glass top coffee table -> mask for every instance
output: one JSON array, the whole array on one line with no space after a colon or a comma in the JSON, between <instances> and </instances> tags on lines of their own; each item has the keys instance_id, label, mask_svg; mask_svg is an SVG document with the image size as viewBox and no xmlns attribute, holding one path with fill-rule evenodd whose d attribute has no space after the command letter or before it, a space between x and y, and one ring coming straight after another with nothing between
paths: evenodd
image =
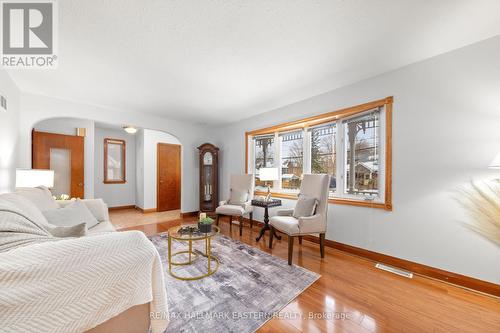
<instances>
[{"instance_id":1,"label":"glass top coffee table","mask_svg":"<svg viewBox=\"0 0 500 333\"><path fill-rule=\"evenodd\" d=\"M192 224L188 225L181 225L172 227L168 231L168 254L169 274L175 278L182 280L198 280L210 276L218 270L219 264L219 259L211 254L211 239L220 232L220 228L212 224L212 231L208 233L200 232L196 224ZM179 266L192 265L198 258L199 253L203 257L205 257L207 262L207 273L201 275L184 277L180 276L173 272L172 267L175 266ZM185 250L172 253L172 240L175 240L188 243L188 250ZM205 240L205 253L198 251L193 251L193 241L202 241ZM182 254L187 254L189 260L181 262L177 262L173 261L173 258ZM211 265L213 261L215 265Z\"/></svg>"}]
</instances>

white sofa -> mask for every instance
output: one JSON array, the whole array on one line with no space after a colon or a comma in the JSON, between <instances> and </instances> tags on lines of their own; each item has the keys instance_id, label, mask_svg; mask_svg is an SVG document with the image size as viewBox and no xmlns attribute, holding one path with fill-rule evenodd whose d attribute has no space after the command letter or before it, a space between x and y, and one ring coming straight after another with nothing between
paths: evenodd
<instances>
[{"instance_id":1,"label":"white sofa","mask_svg":"<svg viewBox=\"0 0 500 333\"><path fill-rule=\"evenodd\" d=\"M96 225L88 229L88 233L91 234L103 232L111 232L116 230L110 220L109 215L108 207L102 199L83 199L82 201L99 223ZM71 204L71 200L66 200L62 201L58 200L56 202L59 207L63 208Z\"/></svg>"},{"instance_id":2,"label":"white sofa","mask_svg":"<svg viewBox=\"0 0 500 333\"><path fill-rule=\"evenodd\" d=\"M15 193L30 201L42 212L56 208L63 208L71 204L72 200L54 200L50 191L46 188L41 187L39 188L18 188ZM88 234L93 234L103 232L111 232L116 230L110 221L108 208L102 199L83 199L82 201L99 223L92 227L88 228Z\"/></svg>"},{"instance_id":3,"label":"white sofa","mask_svg":"<svg viewBox=\"0 0 500 333\"><path fill-rule=\"evenodd\" d=\"M148 332L149 327L153 333L163 332L168 324L166 294L161 259L155 247L143 233L136 231L116 232L110 221L107 207L101 199L82 201L99 223L87 230L86 237L55 237L42 211L66 206L71 202L56 202L47 189L22 189L14 193L0 194L0 309L0 331L10 332L121 333ZM159 314L160 318L151 318L150 313Z\"/></svg>"}]
</instances>

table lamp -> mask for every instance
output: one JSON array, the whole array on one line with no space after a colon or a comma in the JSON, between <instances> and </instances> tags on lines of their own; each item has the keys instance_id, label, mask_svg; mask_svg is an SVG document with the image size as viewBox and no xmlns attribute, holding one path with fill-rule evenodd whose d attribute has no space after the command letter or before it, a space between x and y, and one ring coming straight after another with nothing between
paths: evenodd
<instances>
[{"instance_id":1,"label":"table lamp","mask_svg":"<svg viewBox=\"0 0 500 333\"><path fill-rule=\"evenodd\" d=\"M276 168L260 168L259 171L259 179L262 181L274 181L279 179L278 176L278 169ZM268 183L267 187L268 191L267 192L266 201L269 201L271 197L270 189L270 185Z\"/></svg>"},{"instance_id":2,"label":"table lamp","mask_svg":"<svg viewBox=\"0 0 500 333\"><path fill-rule=\"evenodd\" d=\"M500 169L500 154L499 152L489 165L488 168L493 169Z\"/></svg>"},{"instance_id":3,"label":"table lamp","mask_svg":"<svg viewBox=\"0 0 500 333\"><path fill-rule=\"evenodd\" d=\"M44 186L48 188L54 188L54 170L29 169L16 169L16 188L29 187L33 187Z\"/></svg>"}]
</instances>

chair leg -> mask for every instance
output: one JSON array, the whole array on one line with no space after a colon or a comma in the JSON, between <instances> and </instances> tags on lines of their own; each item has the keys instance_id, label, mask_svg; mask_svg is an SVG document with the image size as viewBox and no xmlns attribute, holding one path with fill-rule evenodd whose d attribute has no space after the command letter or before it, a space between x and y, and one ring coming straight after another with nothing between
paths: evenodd
<instances>
[{"instance_id":1,"label":"chair leg","mask_svg":"<svg viewBox=\"0 0 500 333\"><path fill-rule=\"evenodd\" d=\"M243 224L243 216L242 214L239 218L239 233L240 237L242 236Z\"/></svg>"},{"instance_id":2,"label":"chair leg","mask_svg":"<svg viewBox=\"0 0 500 333\"><path fill-rule=\"evenodd\" d=\"M219 222L220 216L219 214L216 214L216 226L219 226Z\"/></svg>"},{"instance_id":3,"label":"chair leg","mask_svg":"<svg viewBox=\"0 0 500 333\"><path fill-rule=\"evenodd\" d=\"M271 224L269 232L269 248L272 249L272 245L274 233L275 231L274 232L274 228Z\"/></svg>"},{"instance_id":4,"label":"chair leg","mask_svg":"<svg viewBox=\"0 0 500 333\"><path fill-rule=\"evenodd\" d=\"M288 235L288 265L292 265L293 247L294 240L293 236Z\"/></svg>"},{"instance_id":5,"label":"chair leg","mask_svg":"<svg viewBox=\"0 0 500 333\"><path fill-rule=\"evenodd\" d=\"M301 244L302 246L302 236L298 236L300 246Z\"/></svg>"},{"instance_id":6,"label":"chair leg","mask_svg":"<svg viewBox=\"0 0 500 333\"><path fill-rule=\"evenodd\" d=\"M230 232L232 232L232 217L233 216L229 215L229 220Z\"/></svg>"},{"instance_id":7,"label":"chair leg","mask_svg":"<svg viewBox=\"0 0 500 333\"><path fill-rule=\"evenodd\" d=\"M253 227L253 212L251 212L249 213L250 221L250 229L254 228Z\"/></svg>"},{"instance_id":8,"label":"chair leg","mask_svg":"<svg viewBox=\"0 0 500 333\"><path fill-rule=\"evenodd\" d=\"M321 233L323 234L320 234L320 248L321 258L324 258L324 249L325 237L325 233Z\"/></svg>"}]
</instances>

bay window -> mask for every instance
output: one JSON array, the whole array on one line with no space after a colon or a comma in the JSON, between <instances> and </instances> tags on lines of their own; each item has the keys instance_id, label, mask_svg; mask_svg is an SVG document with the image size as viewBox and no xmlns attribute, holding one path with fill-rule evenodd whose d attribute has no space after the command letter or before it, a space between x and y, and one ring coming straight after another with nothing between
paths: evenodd
<instances>
[{"instance_id":1,"label":"bay window","mask_svg":"<svg viewBox=\"0 0 500 333\"><path fill-rule=\"evenodd\" d=\"M385 99L288 123L246 133L247 142L246 146L247 152L247 172L255 174L257 195L266 190L268 183L272 188L273 197L296 198L300 188L302 175L306 173L330 175L329 194L329 202L388 209L392 210L391 184L392 96ZM276 168L279 174L278 180L265 182L259 179L259 168Z\"/></svg>"}]
</instances>

